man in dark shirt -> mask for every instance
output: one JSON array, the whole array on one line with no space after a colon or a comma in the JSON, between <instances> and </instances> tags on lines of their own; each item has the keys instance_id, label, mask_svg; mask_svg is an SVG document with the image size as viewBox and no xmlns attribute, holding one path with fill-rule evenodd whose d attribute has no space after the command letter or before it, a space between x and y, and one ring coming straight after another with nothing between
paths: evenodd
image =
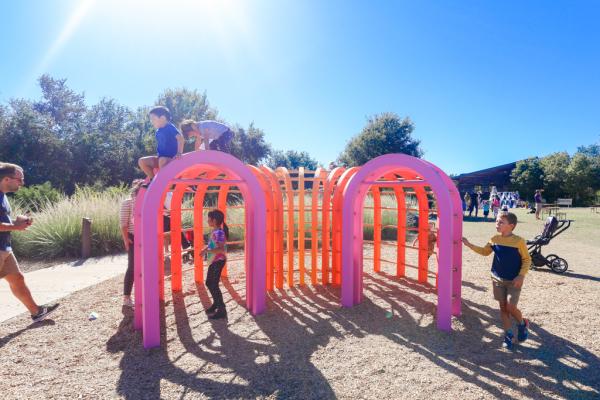
<instances>
[{"instance_id":1,"label":"man in dark shirt","mask_svg":"<svg viewBox=\"0 0 600 400\"><path fill-rule=\"evenodd\" d=\"M11 247L11 232L24 230L31 226L34 221L29 217L20 215L13 221L11 217L11 208L6 193L18 191L20 187L24 185L24 174L22 168L14 164L4 163L0 163L0 279L6 279L12 292L25 306L29 311L34 322L40 321L44 319L58 307L58 304L40 306L36 304L25 282L24 277L19 268L18 264Z\"/></svg>"}]
</instances>

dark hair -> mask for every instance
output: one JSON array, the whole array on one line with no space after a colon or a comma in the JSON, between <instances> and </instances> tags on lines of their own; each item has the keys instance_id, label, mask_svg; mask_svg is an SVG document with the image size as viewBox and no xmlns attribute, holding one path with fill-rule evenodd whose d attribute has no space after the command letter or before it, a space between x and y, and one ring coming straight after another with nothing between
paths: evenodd
<instances>
[{"instance_id":1,"label":"dark hair","mask_svg":"<svg viewBox=\"0 0 600 400\"><path fill-rule=\"evenodd\" d=\"M153 107L149 112L149 116L151 114L158 116L156 117L160 117L164 116L168 121L171 121L171 114L168 108L164 106L155 106L157 107Z\"/></svg>"},{"instance_id":2,"label":"dark hair","mask_svg":"<svg viewBox=\"0 0 600 400\"><path fill-rule=\"evenodd\" d=\"M186 139L188 138L189 134L193 129L193 125L197 124L197 122L191 119L187 119L183 121L182 121L180 125L180 129L182 133Z\"/></svg>"},{"instance_id":3,"label":"dark hair","mask_svg":"<svg viewBox=\"0 0 600 400\"><path fill-rule=\"evenodd\" d=\"M15 164L0 162L0 180L4 179L6 177L14 177L17 171L23 171L22 167L19 166Z\"/></svg>"},{"instance_id":4,"label":"dark hair","mask_svg":"<svg viewBox=\"0 0 600 400\"><path fill-rule=\"evenodd\" d=\"M230 238L229 237L229 229L227 225L224 221L225 216L223 212L218 209L212 209L208 214L208 218L214 220L218 226L222 226L225 234L226 239Z\"/></svg>"},{"instance_id":5,"label":"dark hair","mask_svg":"<svg viewBox=\"0 0 600 400\"><path fill-rule=\"evenodd\" d=\"M505 214L500 217L507 219L508 224L516 226L518 221L517 218L517 216L513 213L509 212Z\"/></svg>"}]
</instances>

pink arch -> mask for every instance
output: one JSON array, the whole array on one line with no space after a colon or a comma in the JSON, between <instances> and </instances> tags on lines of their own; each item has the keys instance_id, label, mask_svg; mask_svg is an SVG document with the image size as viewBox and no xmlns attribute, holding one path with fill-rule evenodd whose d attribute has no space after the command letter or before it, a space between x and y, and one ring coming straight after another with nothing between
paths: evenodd
<instances>
[{"instance_id":1,"label":"pink arch","mask_svg":"<svg viewBox=\"0 0 600 400\"><path fill-rule=\"evenodd\" d=\"M363 243L362 224L363 212L362 204L370 186L367 182L377 180L387 172L399 169L410 169L425 180L436 196L439 215L438 241L439 245L438 264L438 292L437 325L440 330L451 331L451 319L453 308L452 296L456 291L453 284L460 283L460 265L454 264L461 257L455 257L456 250L461 248L454 243L460 243L461 227L462 222L455 218L455 212L461 208L459 196L451 193L457 191L449 178L438 168L423 160L403 154L389 154L375 158L364 165L349 181L343 190L342 243L342 305L348 308L357 304L362 300L363 285L362 280L363 264L362 255ZM460 298L456 298L458 308L453 310L460 313Z\"/></svg>"},{"instance_id":2,"label":"pink arch","mask_svg":"<svg viewBox=\"0 0 600 400\"><path fill-rule=\"evenodd\" d=\"M240 160L226 153L215 151L202 151L189 153L170 163L158 173L143 197L143 203L135 221L136 233L140 231L141 240L136 245L141 251L141 299L144 307L136 307L136 311L141 313L144 348L160 346L159 285L159 269L158 250L162 245L158 237L158 217L162 212L162 197L173 179L178 179L186 170L203 166L216 168L226 173L229 179L234 179L242 181L236 184L242 192L246 206L247 247L246 298L247 306L254 315L264 312L266 298L265 285L266 271L265 267L266 255L266 205L263 191L257 178Z\"/></svg>"}]
</instances>

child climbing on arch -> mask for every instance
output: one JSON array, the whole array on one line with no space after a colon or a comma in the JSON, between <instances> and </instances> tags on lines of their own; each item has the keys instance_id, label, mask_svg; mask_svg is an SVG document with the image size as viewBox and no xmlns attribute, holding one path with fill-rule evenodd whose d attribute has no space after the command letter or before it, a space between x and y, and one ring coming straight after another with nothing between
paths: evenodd
<instances>
[{"instance_id":1,"label":"child climbing on arch","mask_svg":"<svg viewBox=\"0 0 600 400\"><path fill-rule=\"evenodd\" d=\"M181 156L183 151L184 144L184 140L183 136L171 122L171 114L168 108L163 106L158 106L151 109L149 113L149 117L152 124L156 131L155 135L157 146L157 155L153 156L143 157L139 159L138 164L140 168L150 180L154 177L154 171L156 168L160 169L167 165L172 160Z\"/></svg>"},{"instance_id":2,"label":"child climbing on arch","mask_svg":"<svg viewBox=\"0 0 600 400\"><path fill-rule=\"evenodd\" d=\"M182 132L186 140L194 136L195 140L195 150L199 150L203 142L204 144L204 149L216 150L229 153L230 151L230 143L234 136L233 131L225 124L212 120L196 121L189 119L183 121L180 126Z\"/></svg>"},{"instance_id":3,"label":"child climbing on arch","mask_svg":"<svg viewBox=\"0 0 600 400\"><path fill-rule=\"evenodd\" d=\"M430 258L433 254L435 250L435 246L437 241L437 236L435 232L435 228L436 226L435 222L429 222L428 229L428 258ZM418 234L411 246L415 247L418 241Z\"/></svg>"},{"instance_id":4,"label":"child climbing on arch","mask_svg":"<svg viewBox=\"0 0 600 400\"><path fill-rule=\"evenodd\" d=\"M227 259L226 254L226 241L229 236L229 230L224 221L224 213L218 209L214 209L208 213L208 225L213 228L208 245L201 250L201 256L207 254L209 264L206 281L206 285L213 298L213 303L206 311L208 318L213 319L227 318L227 314L221 291L219 285L222 270L224 267Z\"/></svg>"}]
</instances>

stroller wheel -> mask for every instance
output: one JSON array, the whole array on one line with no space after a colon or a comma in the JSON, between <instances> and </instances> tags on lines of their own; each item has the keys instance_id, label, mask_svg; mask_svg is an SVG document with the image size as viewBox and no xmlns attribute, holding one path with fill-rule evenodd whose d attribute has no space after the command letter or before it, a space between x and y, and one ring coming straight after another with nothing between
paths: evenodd
<instances>
[{"instance_id":1,"label":"stroller wheel","mask_svg":"<svg viewBox=\"0 0 600 400\"><path fill-rule=\"evenodd\" d=\"M559 273L564 273L568 268L568 264L566 260L559 257L556 257L552 262L550 266L550 267L554 272Z\"/></svg>"},{"instance_id":2,"label":"stroller wheel","mask_svg":"<svg viewBox=\"0 0 600 400\"><path fill-rule=\"evenodd\" d=\"M554 254L548 254L550 255L546 256L546 264L549 268L550 267L552 266L552 263L555 259L559 258L558 255Z\"/></svg>"}]
</instances>

